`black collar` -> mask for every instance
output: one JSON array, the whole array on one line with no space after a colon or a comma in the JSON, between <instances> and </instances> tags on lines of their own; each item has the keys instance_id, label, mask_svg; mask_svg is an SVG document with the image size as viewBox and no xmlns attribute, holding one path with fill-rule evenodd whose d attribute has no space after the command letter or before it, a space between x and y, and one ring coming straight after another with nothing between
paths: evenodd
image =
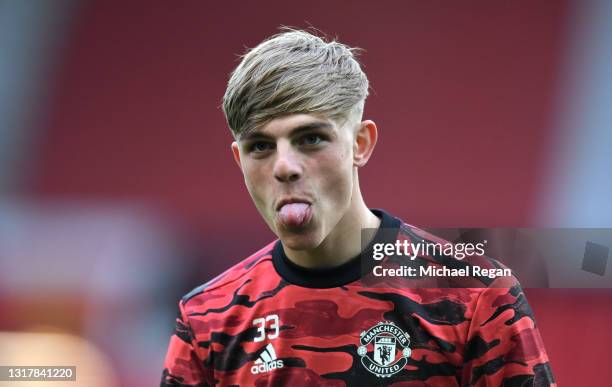
<instances>
[{"instance_id":1,"label":"black collar","mask_svg":"<svg viewBox=\"0 0 612 387\"><path fill-rule=\"evenodd\" d=\"M339 266L323 269L315 269L305 268L290 261L286 255L280 239L276 244L272 253L274 266L279 275L292 284L304 287L313 288L330 288L342 286L358 280L362 275L362 263L361 256L372 257L372 248L375 243L394 243L401 224L400 220L379 209L372 209L371 212L381 219L381 224L373 239L365 249L357 256ZM396 232L389 232L388 229L394 229ZM372 262L371 257L367 262Z\"/></svg>"}]
</instances>

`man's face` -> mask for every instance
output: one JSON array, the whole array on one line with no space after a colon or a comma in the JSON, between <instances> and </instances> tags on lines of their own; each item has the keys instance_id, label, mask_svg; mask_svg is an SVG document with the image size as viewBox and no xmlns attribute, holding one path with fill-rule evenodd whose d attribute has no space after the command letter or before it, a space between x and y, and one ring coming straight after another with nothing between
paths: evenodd
<instances>
[{"instance_id":1,"label":"man's face","mask_svg":"<svg viewBox=\"0 0 612 387\"><path fill-rule=\"evenodd\" d=\"M354 177L353 153L354 131L347 127L338 127L334 121L309 114L294 114L272 120L261 128L245 135L236 143L232 144L233 153L242 170L248 190L258 210L268 225L287 247L296 250L306 250L316 248L332 231L349 207L353 191Z\"/></svg>"}]
</instances>

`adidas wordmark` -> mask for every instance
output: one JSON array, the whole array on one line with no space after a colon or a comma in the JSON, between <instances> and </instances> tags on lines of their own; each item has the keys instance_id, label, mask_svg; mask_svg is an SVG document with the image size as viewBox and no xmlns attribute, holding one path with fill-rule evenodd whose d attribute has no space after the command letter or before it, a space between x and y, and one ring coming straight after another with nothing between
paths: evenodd
<instances>
[{"instance_id":1,"label":"adidas wordmark","mask_svg":"<svg viewBox=\"0 0 612 387\"><path fill-rule=\"evenodd\" d=\"M275 369L283 367L283 361L278 359L277 358L274 348L271 343L269 343L251 368L252 374L256 374L269 372Z\"/></svg>"}]
</instances>

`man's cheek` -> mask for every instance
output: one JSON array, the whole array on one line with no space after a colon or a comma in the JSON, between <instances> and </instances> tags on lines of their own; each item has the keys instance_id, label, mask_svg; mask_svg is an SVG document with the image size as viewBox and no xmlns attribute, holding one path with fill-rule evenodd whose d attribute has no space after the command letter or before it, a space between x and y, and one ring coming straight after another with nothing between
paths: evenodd
<instances>
[{"instance_id":1,"label":"man's cheek","mask_svg":"<svg viewBox=\"0 0 612 387\"><path fill-rule=\"evenodd\" d=\"M245 182L249 193L256 207L261 211L265 208L264 202L264 196L261 191L260 193L261 187L261 185L259 185L251 181L247 180Z\"/></svg>"},{"instance_id":2,"label":"man's cheek","mask_svg":"<svg viewBox=\"0 0 612 387\"><path fill-rule=\"evenodd\" d=\"M249 169L245 170L244 177L246 185L249 191L250 193L251 191L252 196L258 192L256 191L261 189L262 184L261 175L260 177L256 170L247 170Z\"/></svg>"},{"instance_id":3,"label":"man's cheek","mask_svg":"<svg viewBox=\"0 0 612 387\"><path fill-rule=\"evenodd\" d=\"M350 172L346 171L341 171L345 173L339 173L340 171L336 168L330 170L325 174L326 176L324 183L327 192L329 196L334 198L336 202L342 201L350 193L351 189L351 181Z\"/></svg>"}]
</instances>

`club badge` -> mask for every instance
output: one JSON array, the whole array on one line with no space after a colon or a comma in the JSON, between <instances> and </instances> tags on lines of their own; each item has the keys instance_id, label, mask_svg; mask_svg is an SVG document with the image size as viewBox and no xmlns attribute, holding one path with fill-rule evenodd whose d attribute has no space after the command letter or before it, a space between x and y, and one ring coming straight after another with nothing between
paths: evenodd
<instances>
[{"instance_id":1,"label":"club badge","mask_svg":"<svg viewBox=\"0 0 612 387\"><path fill-rule=\"evenodd\" d=\"M411 354L411 349L409 348L410 340L409 334L401 330L392 322L379 322L379 323L360 334L360 345L357 351L363 365L368 371L379 377L390 377L405 367ZM368 347L374 349L368 353ZM398 351L398 345L401 350L402 351Z\"/></svg>"}]
</instances>

